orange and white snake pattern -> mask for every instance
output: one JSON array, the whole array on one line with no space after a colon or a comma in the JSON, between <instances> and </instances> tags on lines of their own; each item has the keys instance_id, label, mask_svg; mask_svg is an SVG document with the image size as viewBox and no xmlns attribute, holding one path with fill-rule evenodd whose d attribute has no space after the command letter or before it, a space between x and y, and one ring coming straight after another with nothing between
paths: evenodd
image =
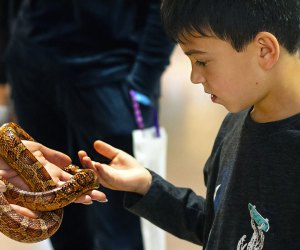
<instances>
[{"instance_id":1,"label":"orange and white snake pattern","mask_svg":"<svg viewBox=\"0 0 300 250\"><path fill-rule=\"evenodd\" d=\"M2 177L0 178L6 185L7 191L0 194L0 231L10 238L20 242L26 242L30 243L44 240L52 236L59 229L63 216L63 207L69 204L84 193L88 191L99 187L99 183L96 175L91 169L80 169L73 165L68 166L65 170L75 175L71 179L62 186L57 187L53 180L43 166L25 146L21 140L29 140L33 141L33 138L28 134L18 125L14 123L8 123L0 126L0 155L8 165L18 172L18 173L28 185L31 192L21 190L15 187ZM36 219L23 216L17 213L9 204L15 204L23 206L35 211L41 211Z\"/></svg>"}]
</instances>

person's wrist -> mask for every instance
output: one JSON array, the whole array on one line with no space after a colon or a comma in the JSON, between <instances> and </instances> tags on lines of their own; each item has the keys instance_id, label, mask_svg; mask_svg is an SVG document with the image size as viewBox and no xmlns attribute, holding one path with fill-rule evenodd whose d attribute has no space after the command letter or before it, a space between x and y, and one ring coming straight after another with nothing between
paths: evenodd
<instances>
[{"instance_id":1,"label":"person's wrist","mask_svg":"<svg viewBox=\"0 0 300 250\"><path fill-rule=\"evenodd\" d=\"M149 191L152 181L152 176L150 172L146 169L145 168L145 173L143 179L143 185L140 185L139 190L136 192L142 195L144 195Z\"/></svg>"}]
</instances>

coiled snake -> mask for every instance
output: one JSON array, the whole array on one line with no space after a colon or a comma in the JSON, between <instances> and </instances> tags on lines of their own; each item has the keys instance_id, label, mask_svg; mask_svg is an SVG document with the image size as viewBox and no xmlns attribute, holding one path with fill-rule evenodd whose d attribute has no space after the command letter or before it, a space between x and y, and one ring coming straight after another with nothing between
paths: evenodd
<instances>
[{"instance_id":1,"label":"coiled snake","mask_svg":"<svg viewBox=\"0 0 300 250\"><path fill-rule=\"evenodd\" d=\"M6 185L7 191L0 194L0 231L8 237L17 241L30 243L44 240L52 236L58 229L61 223L63 216L63 207L74 201L78 197L89 190L96 189L99 187L97 177L93 171L89 169L80 169L73 165L68 166L65 170L75 175L67 182L63 186L57 187L53 180L43 166L25 146L21 140L29 140L33 141L33 138L28 134L18 125L14 123L8 123L0 126L0 155L6 163L16 170L27 184L32 192L26 192L15 187L0 176L0 178ZM36 211L41 211L39 217L35 219L18 214L9 204L17 204Z\"/></svg>"}]
</instances>

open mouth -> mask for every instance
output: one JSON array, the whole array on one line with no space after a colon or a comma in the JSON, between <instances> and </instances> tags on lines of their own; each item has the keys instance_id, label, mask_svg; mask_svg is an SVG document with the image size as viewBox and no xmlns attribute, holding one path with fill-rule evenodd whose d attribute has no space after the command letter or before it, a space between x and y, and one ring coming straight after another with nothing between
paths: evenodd
<instances>
[{"instance_id":1,"label":"open mouth","mask_svg":"<svg viewBox=\"0 0 300 250\"><path fill-rule=\"evenodd\" d=\"M213 94L211 94L211 98L212 102L215 102L217 98L218 97Z\"/></svg>"}]
</instances>

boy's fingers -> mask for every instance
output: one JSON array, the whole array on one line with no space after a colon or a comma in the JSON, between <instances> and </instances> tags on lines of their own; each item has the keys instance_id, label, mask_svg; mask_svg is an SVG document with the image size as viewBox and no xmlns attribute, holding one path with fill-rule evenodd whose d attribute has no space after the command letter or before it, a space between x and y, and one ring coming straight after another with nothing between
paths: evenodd
<instances>
[{"instance_id":1,"label":"boy's fingers","mask_svg":"<svg viewBox=\"0 0 300 250\"><path fill-rule=\"evenodd\" d=\"M97 152L109 159L113 159L114 158L119 154L120 150L102 141L98 140L94 142L94 147Z\"/></svg>"},{"instance_id":2,"label":"boy's fingers","mask_svg":"<svg viewBox=\"0 0 300 250\"><path fill-rule=\"evenodd\" d=\"M87 156L83 156L85 157L81 158L81 160L80 160L83 167L84 168L91 169L95 171L97 170L95 169L94 164L95 162L91 160L91 158Z\"/></svg>"},{"instance_id":3,"label":"boy's fingers","mask_svg":"<svg viewBox=\"0 0 300 250\"><path fill-rule=\"evenodd\" d=\"M87 156L87 154L84 150L80 150L78 153L79 158L81 159L86 156Z\"/></svg>"},{"instance_id":4,"label":"boy's fingers","mask_svg":"<svg viewBox=\"0 0 300 250\"><path fill-rule=\"evenodd\" d=\"M99 179L101 184L107 188L111 188L110 189L114 190L118 189L117 188L115 181L116 182L115 178L113 177L111 173L112 169L108 166L104 164L101 164L97 162L96 164L95 162L95 167L97 170L98 175L99 173Z\"/></svg>"}]
</instances>

